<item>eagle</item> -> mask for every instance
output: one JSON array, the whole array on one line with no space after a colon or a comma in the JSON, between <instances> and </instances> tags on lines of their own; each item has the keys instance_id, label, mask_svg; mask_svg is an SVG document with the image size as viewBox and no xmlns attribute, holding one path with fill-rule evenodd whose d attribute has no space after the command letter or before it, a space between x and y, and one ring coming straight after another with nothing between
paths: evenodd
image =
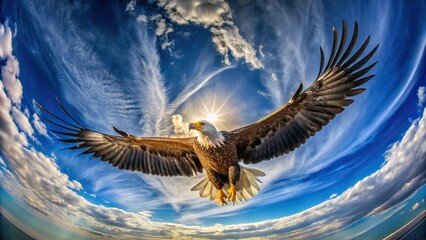
<instances>
[{"instance_id":1,"label":"eagle","mask_svg":"<svg viewBox=\"0 0 426 240\"><path fill-rule=\"evenodd\" d=\"M37 106L50 117L40 116L55 127L48 130L61 136L58 140L71 145L66 149L75 150L85 150L80 154L90 154L121 169L162 176L192 176L205 171L207 176L190 190L199 191L200 197L207 197L220 205L248 200L259 193L260 177L266 176L264 172L241 165L256 164L289 153L304 144L306 140L313 136L354 101L350 97L360 94L366 89L358 87L371 79L374 75L365 76L376 64L367 65L379 46L364 54L370 39L370 35L355 53L351 54L358 38L358 25L355 21L352 37L346 49L347 28L346 23L342 20L342 34L339 42L337 29L333 27L333 43L330 55L324 69L324 52L320 46L320 68L316 79L311 86L304 90L301 84L288 103L269 115L253 123L231 131L220 131L211 123L205 120L190 123L187 128L198 133L195 137L174 138L170 137L138 137L113 127L117 135L106 134L89 129L72 116L58 100L61 110L70 118L66 120L50 112L36 102Z\"/></svg>"}]
</instances>

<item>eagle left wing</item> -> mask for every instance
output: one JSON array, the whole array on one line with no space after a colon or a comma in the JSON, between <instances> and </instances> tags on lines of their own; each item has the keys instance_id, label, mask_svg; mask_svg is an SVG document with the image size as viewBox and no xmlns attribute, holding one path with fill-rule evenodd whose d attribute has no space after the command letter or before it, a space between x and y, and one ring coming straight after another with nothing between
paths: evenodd
<instances>
[{"instance_id":1,"label":"eagle left wing","mask_svg":"<svg viewBox=\"0 0 426 240\"><path fill-rule=\"evenodd\" d=\"M62 129L60 130L49 130L64 137L57 140L75 145L66 149L73 150L85 150L80 154L93 154L93 157L101 159L120 169L125 169L133 171L139 171L148 174L164 176L192 176L198 173L202 173L203 169L197 155L195 153L192 144L195 138L176 138L154 137L137 137L126 133L113 127L120 136L105 134L88 129L72 117L59 101L58 102L63 111L74 123L68 122L53 114L36 102L39 108L57 120L53 121L41 115L41 117L52 124Z\"/></svg>"},{"instance_id":2,"label":"eagle left wing","mask_svg":"<svg viewBox=\"0 0 426 240\"><path fill-rule=\"evenodd\" d=\"M319 73L316 81L308 88L302 92L303 88L302 83L294 95L287 104L268 116L254 123L230 132L233 136L237 149L238 158L246 164L254 164L266 160L280 156L294 150L303 144L307 139L315 134L347 106L353 102L349 97L362 93L366 89L356 88L371 79L374 75L369 76L362 78L377 62L367 67L363 68L377 50L377 46L363 58L359 59L365 50L369 41L369 36L356 53L350 56L358 35L358 27L356 21L353 35L349 45L343 54L346 38L346 25L343 21L343 32L339 46L337 47L338 38L336 29L333 27L334 38L332 51L324 71L322 71L324 61L323 50L321 49L321 64Z\"/></svg>"}]
</instances>

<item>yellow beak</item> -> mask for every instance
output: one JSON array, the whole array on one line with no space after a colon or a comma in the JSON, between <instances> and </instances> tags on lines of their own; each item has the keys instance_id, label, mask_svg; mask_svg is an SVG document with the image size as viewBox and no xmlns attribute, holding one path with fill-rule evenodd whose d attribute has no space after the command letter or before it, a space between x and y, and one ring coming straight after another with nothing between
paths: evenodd
<instances>
[{"instance_id":1,"label":"yellow beak","mask_svg":"<svg viewBox=\"0 0 426 240\"><path fill-rule=\"evenodd\" d=\"M200 131L202 128L202 124L199 122L193 122L195 123L191 123L188 125L188 129L189 131L194 130Z\"/></svg>"}]
</instances>

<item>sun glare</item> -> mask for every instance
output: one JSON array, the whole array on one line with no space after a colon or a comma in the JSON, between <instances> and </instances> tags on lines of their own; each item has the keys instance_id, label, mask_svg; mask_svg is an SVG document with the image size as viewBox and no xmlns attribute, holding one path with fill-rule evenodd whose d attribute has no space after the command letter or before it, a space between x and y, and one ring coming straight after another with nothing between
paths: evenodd
<instances>
[{"instance_id":1,"label":"sun glare","mask_svg":"<svg viewBox=\"0 0 426 240\"><path fill-rule=\"evenodd\" d=\"M240 109L233 107L237 105L231 101L231 96L235 98L236 96L232 94L222 90L218 90L213 93L207 93L201 94L194 98L191 103L186 105L182 110L185 116L185 120L188 122L194 122L202 120L205 120L211 123L218 129L222 130L226 130L233 129L238 126L241 121L240 118Z\"/></svg>"},{"instance_id":2,"label":"sun glare","mask_svg":"<svg viewBox=\"0 0 426 240\"><path fill-rule=\"evenodd\" d=\"M217 120L217 115L214 113L208 113L206 117L208 122L215 123Z\"/></svg>"}]
</instances>

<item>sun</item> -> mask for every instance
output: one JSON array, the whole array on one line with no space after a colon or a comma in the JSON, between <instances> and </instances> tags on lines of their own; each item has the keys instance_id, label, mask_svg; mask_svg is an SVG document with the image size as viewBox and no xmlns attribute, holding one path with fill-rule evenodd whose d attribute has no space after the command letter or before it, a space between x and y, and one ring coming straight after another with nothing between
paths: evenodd
<instances>
[{"instance_id":1,"label":"sun","mask_svg":"<svg viewBox=\"0 0 426 240\"><path fill-rule=\"evenodd\" d=\"M181 110L184 122L196 122L201 120L205 120L209 122L214 125L217 129L224 130L231 130L241 125L241 118L242 114L240 113L241 109L234 107L239 105L232 98L236 97L232 90L229 92L230 89L218 89L196 95L192 100L183 106Z\"/></svg>"},{"instance_id":2,"label":"sun","mask_svg":"<svg viewBox=\"0 0 426 240\"><path fill-rule=\"evenodd\" d=\"M206 115L207 121L208 121L214 124L217 120L218 118L217 114L215 113L209 113Z\"/></svg>"}]
</instances>

